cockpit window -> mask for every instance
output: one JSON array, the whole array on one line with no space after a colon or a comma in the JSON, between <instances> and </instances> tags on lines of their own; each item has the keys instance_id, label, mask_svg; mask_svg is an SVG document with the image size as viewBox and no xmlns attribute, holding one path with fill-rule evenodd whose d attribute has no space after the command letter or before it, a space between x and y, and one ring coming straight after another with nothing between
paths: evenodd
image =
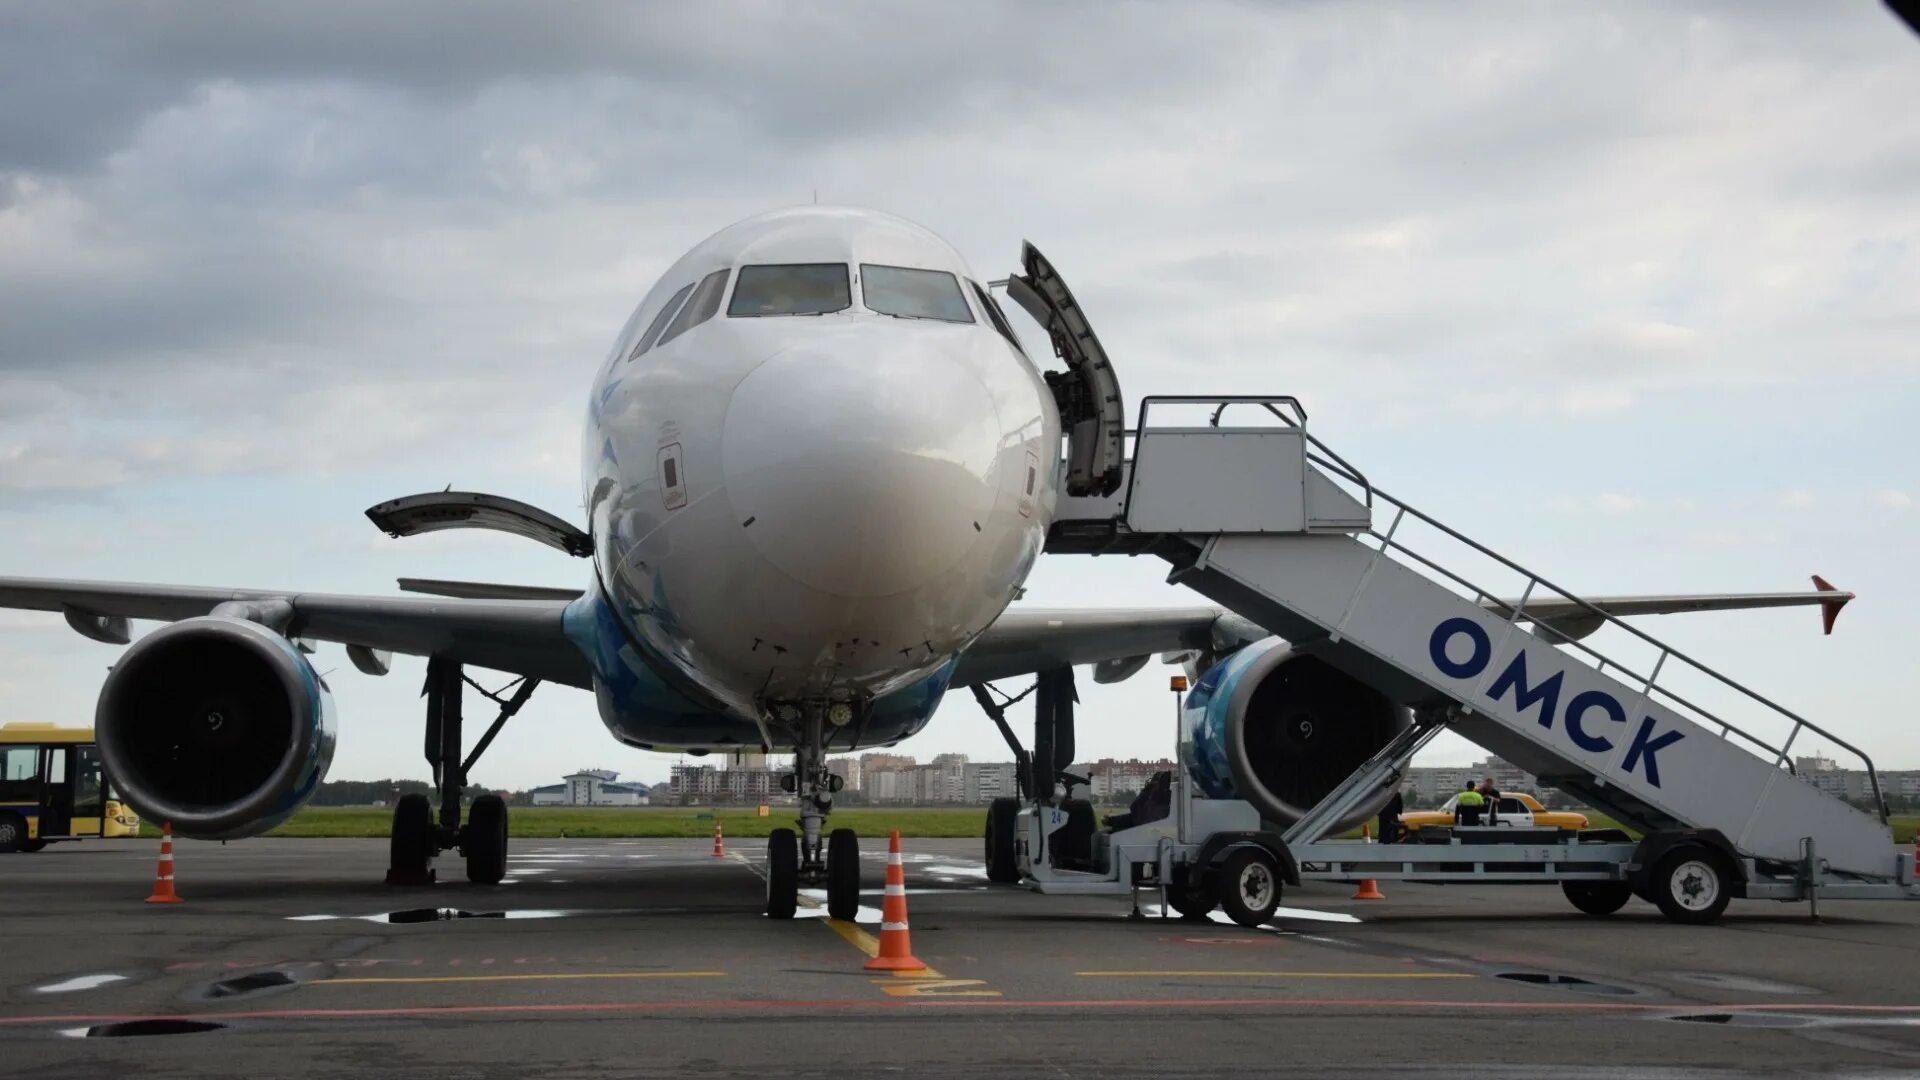
<instances>
[{"instance_id":1,"label":"cockpit window","mask_svg":"<svg viewBox=\"0 0 1920 1080\"><path fill-rule=\"evenodd\" d=\"M673 294L653 320L644 334L627 358L630 362L651 348L667 323L693 288L694 284L690 283Z\"/></svg>"},{"instance_id":2,"label":"cockpit window","mask_svg":"<svg viewBox=\"0 0 1920 1080\"><path fill-rule=\"evenodd\" d=\"M664 344L689 329L711 318L718 310L721 298L725 291L729 270L723 269L711 273L701 280L690 299L660 337L657 344Z\"/></svg>"},{"instance_id":3,"label":"cockpit window","mask_svg":"<svg viewBox=\"0 0 1920 1080\"><path fill-rule=\"evenodd\" d=\"M815 315L844 310L851 306L851 292L847 265L823 262L819 264L778 264L741 267L733 297L728 308L729 317Z\"/></svg>"},{"instance_id":4,"label":"cockpit window","mask_svg":"<svg viewBox=\"0 0 1920 1080\"><path fill-rule=\"evenodd\" d=\"M869 309L887 315L962 323L975 321L954 274L941 271L861 263L863 299Z\"/></svg>"},{"instance_id":5,"label":"cockpit window","mask_svg":"<svg viewBox=\"0 0 1920 1080\"><path fill-rule=\"evenodd\" d=\"M1024 350L1001 309L989 293L976 282L969 280L968 283L973 290L981 307L986 313L989 321L994 327L1017 351L1024 355Z\"/></svg>"}]
</instances>

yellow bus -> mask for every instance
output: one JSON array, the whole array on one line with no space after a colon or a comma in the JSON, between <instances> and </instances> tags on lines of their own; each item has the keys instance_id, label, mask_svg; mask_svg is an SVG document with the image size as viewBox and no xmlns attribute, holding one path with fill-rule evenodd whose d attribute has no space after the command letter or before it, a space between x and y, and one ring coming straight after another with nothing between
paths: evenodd
<instances>
[{"instance_id":1,"label":"yellow bus","mask_svg":"<svg viewBox=\"0 0 1920 1080\"><path fill-rule=\"evenodd\" d=\"M137 836L140 822L137 813L120 799L107 774L91 728L64 728L49 724L12 722L0 726L0 853L39 851L49 843L92 837Z\"/></svg>"}]
</instances>

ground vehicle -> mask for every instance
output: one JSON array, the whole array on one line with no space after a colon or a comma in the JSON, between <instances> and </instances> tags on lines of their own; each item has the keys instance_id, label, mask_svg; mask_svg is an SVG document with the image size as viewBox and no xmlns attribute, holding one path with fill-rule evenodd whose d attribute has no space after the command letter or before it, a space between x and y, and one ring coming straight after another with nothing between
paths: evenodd
<instances>
[{"instance_id":1,"label":"ground vehicle","mask_svg":"<svg viewBox=\"0 0 1920 1080\"><path fill-rule=\"evenodd\" d=\"M13 722L0 727L0 853L40 851L47 843L91 837L118 837L138 835L138 813L121 801L107 774L91 728L64 728L49 724Z\"/></svg>"},{"instance_id":2,"label":"ground vehicle","mask_svg":"<svg viewBox=\"0 0 1920 1080\"><path fill-rule=\"evenodd\" d=\"M1572 811L1548 811L1533 795L1516 792L1501 794L1486 822L1490 825L1521 826L1578 830L1588 828L1589 821L1586 815ZM1403 831L1412 832L1425 827L1456 825L1457 793L1436 810L1402 813L1399 818Z\"/></svg>"}]
</instances>

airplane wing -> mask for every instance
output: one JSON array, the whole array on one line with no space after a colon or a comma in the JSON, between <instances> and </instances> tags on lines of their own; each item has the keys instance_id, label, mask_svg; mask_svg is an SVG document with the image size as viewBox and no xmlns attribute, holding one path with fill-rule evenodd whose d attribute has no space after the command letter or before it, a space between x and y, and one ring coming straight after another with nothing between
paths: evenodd
<instances>
[{"instance_id":1,"label":"airplane wing","mask_svg":"<svg viewBox=\"0 0 1920 1080\"><path fill-rule=\"evenodd\" d=\"M1155 654L1210 648L1217 653L1269 636L1268 632L1231 612L1211 607L1119 609L1026 609L1015 607L1003 614L963 653L952 682L954 688L1072 665L1093 665L1096 682L1117 682L1137 672ZM1813 592L1640 595L1593 598L1587 602L1617 617L1794 606L1821 606L1825 631L1830 634L1838 611L1856 594L1836 589L1817 575ZM1594 633L1605 621L1586 606L1569 600L1528 600L1520 618L1544 626L1570 641ZM1520 603L1519 599L1486 599L1484 606L1508 613Z\"/></svg>"},{"instance_id":2,"label":"airplane wing","mask_svg":"<svg viewBox=\"0 0 1920 1080\"><path fill-rule=\"evenodd\" d=\"M1640 595L1590 598L1588 603L1616 617L1708 611L1740 610L1792 606L1818 606L1822 609L1824 633L1831 634L1840 610L1856 596L1853 592L1836 589L1822 577L1813 575L1814 592ZM1586 606L1564 599L1527 600L1520 619L1542 625L1568 640L1578 640L1596 631L1605 621ZM1511 598L1482 601L1485 607L1509 613L1521 600Z\"/></svg>"},{"instance_id":3,"label":"airplane wing","mask_svg":"<svg viewBox=\"0 0 1920 1080\"><path fill-rule=\"evenodd\" d=\"M443 655L460 662L583 688L592 687L587 661L564 635L560 621L567 602L560 599L476 599L420 597L372 597L279 591L0 577L0 607L61 612L78 632L96 640L124 644L127 619L174 621L210 613L216 606L232 601L287 601L294 614L285 631L290 636L415 655Z\"/></svg>"},{"instance_id":4,"label":"airplane wing","mask_svg":"<svg viewBox=\"0 0 1920 1080\"><path fill-rule=\"evenodd\" d=\"M959 687L1074 665L1094 665L1097 682L1116 682L1138 671L1155 653L1208 648L1223 649L1271 636L1263 629L1239 616L1214 607L1093 609L1008 609L962 654L951 685Z\"/></svg>"}]
</instances>

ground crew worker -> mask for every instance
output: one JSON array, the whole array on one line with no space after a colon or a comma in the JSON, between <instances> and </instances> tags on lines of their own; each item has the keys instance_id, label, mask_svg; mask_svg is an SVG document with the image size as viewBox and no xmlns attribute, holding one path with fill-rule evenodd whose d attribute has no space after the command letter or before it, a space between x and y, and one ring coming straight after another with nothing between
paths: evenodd
<instances>
[{"instance_id":1,"label":"ground crew worker","mask_svg":"<svg viewBox=\"0 0 1920 1080\"><path fill-rule=\"evenodd\" d=\"M1484 811L1488 824L1494 824L1497 820L1497 804L1501 794L1490 776L1483 779L1477 791L1482 798Z\"/></svg>"},{"instance_id":2,"label":"ground crew worker","mask_svg":"<svg viewBox=\"0 0 1920 1080\"><path fill-rule=\"evenodd\" d=\"M1478 825L1485 802L1484 798L1474 787L1472 781L1468 781L1464 789L1456 798L1456 823L1462 825Z\"/></svg>"}]
</instances>

